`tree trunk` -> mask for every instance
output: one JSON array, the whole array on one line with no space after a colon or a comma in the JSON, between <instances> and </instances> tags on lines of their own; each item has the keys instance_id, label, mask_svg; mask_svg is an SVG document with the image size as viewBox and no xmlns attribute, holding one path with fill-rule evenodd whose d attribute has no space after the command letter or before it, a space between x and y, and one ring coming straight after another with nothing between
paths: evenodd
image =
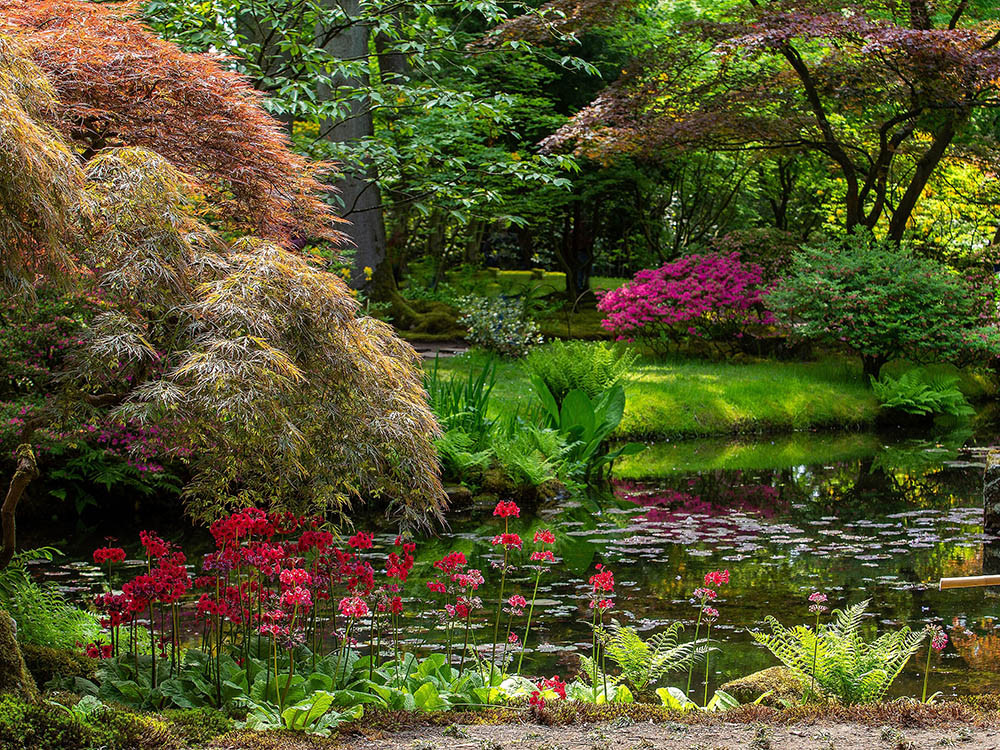
<instances>
[{"instance_id":1,"label":"tree trunk","mask_svg":"<svg viewBox=\"0 0 1000 750\"><path fill-rule=\"evenodd\" d=\"M862 355L863 372L866 383L870 383L870 378L878 379L882 367L887 360L883 355Z\"/></svg>"},{"instance_id":2,"label":"tree trunk","mask_svg":"<svg viewBox=\"0 0 1000 750\"><path fill-rule=\"evenodd\" d=\"M0 570L5 569L9 564L14 554L16 545L16 511L20 500L26 488L38 475L37 465L34 453L30 444L25 443L18 446L15 455L17 461L15 471L10 484L3 504L0 508L0 528L2 528L2 537L0 537Z\"/></svg>"},{"instance_id":3,"label":"tree trunk","mask_svg":"<svg viewBox=\"0 0 1000 750\"><path fill-rule=\"evenodd\" d=\"M336 185L345 204L343 215L352 223L345 232L355 246L355 252L351 278L351 287L367 290L371 289L374 272L384 263L386 255L386 234L380 193L373 164L368 162L358 165L346 165L344 173ZM331 7L339 6L347 16L355 21L331 39L324 49L333 57L340 60L363 60L369 53L370 30L368 24L360 20L360 0L327 0ZM375 135L370 98L366 95L353 97L344 120L337 122L325 122L321 130L328 140L339 143L352 143ZM368 91L370 83L367 77L349 78L338 76L329 84L320 84L318 93L321 99L331 99L349 92Z\"/></svg>"},{"instance_id":4,"label":"tree trunk","mask_svg":"<svg viewBox=\"0 0 1000 750\"><path fill-rule=\"evenodd\" d=\"M566 275L566 288L567 300L571 305L586 304L595 301L590 286L590 279L592 270L594 241L593 227L596 211L596 205L589 211L581 199L573 203L571 220L567 219L561 248L559 254L559 260Z\"/></svg>"},{"instance_id":5,"label":"tree trunk","mask_svg":"<svg viewBox=\"0 0 1000 750\"><path fill-rule=\"evenodd\" d=\"M0 694L13 694L25 700L32 701L38 700L38 690L33 678L28 671L16 639L15 624L10 615L4 610L0 610Z\"/></svg>"}]
</instances>

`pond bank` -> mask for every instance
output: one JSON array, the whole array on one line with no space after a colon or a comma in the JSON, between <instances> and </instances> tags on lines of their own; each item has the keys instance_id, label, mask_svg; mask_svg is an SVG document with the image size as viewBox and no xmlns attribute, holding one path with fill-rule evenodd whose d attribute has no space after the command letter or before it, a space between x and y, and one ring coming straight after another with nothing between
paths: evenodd
<instances>
[{"instance_id":1,"label":"pond bank","mask_svg":"<svg viewBox=\"0 0 1000 750\"><path fill-rule=\"evenodd\" d=\"M577 710L568 706L534 715L511 710L476 714L406 715L376 715L342 729L338 738L326 740L283 734L269 738L234 732L211 743L212 750L317 750L337 747L346 750L433 750L445 749L498 750L518 748L525 750L560 750L601 748L605 750L638 750L642 749L689 750L700 748L715 750L870 750L874 748L925 748L955 746L982 749L1000 747L1000 716L996 709L997 697L988 695L989 710L973 709L969 704L947 703L929 706L897 702L855 707L800 707L779 711L750 706L711 716L671 714L651 706L589 708Z\"/></svg>"},{"instance_id":2,"label":"pond bank","mask_svg":"<svg viewBox=\"0 0 1000 750\"><path fill-rule=\"evenodd\" d=\"M876 423L880 405L869 387L862 380L859 364L845 357L830 357L810 362L763 360L738 363L675 358L665 361L640 361L626 384L627 408L617 436L624 440L656 439L747 434L772 434L811 429L858 429ZM500 361L497 366L497 379L491 407L496 413L515 411L531 402L531 387L526 372L517 361ZM995 393L995 387L986 374L951 368L933 368L960 374L960 387L970 400L980 400ZM471 370L478 373L487 361L481 352L439 360L440 373L463 378ZM907 368L905 364L891 363L885 371L894 374Z\"/></svg>"}]
</instances>

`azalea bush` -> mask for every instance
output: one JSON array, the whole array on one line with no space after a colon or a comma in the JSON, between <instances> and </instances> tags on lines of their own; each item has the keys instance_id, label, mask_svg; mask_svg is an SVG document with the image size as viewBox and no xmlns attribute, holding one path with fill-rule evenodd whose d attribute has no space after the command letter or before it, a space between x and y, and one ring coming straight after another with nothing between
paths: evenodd
<instances>
[{"instance_id":1,"label":"azalea bush","mask_svg":"<svg viewBox=\"0 0 1000 750\"><path fill-rule=\"evenodd\" d=\"M663 354L669 347L693 339L704 339L720 345L733 346L745 337L758 335L764 327L773 323L773 317L764 304L764 275L759 265L742 261L739 252L688 255L658 268L639 271L632 281L605 294L598 303L598 309L606 315L601 325L620 340L641 342Z\"/></svg>"}]
</instances>

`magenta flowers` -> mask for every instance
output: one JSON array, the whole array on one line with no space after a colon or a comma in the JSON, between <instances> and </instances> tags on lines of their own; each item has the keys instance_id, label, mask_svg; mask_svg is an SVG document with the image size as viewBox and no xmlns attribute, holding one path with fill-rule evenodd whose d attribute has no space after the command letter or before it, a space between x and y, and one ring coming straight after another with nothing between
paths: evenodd
<instances>
[{"instance_id":1,"label":"magenta flowers","mask_svg":"<svg viewBox=\"0 0 1000 750\"><path fill-rule=\"evenodd\" d=\"M632 281L604 295L597 308L606 315L601 325L622 340L642 339L654 347L688 336L717 340L754 334L760 327L774 323L773 315L763 306L764 289L763 272L758 264L741 262L739 252L729 254L711 253L703 255L688 255L659 268L640 271Z\"/></svg>"}]
</instances>

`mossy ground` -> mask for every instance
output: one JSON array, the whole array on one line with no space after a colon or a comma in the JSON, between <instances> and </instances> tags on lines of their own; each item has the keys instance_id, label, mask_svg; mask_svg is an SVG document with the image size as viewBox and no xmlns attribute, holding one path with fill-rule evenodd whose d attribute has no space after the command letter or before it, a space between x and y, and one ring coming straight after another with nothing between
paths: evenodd
<instances>
[{"instance_id":1,"label":"mossy ground","mask_svg":"<svg viewBox=\"0 0 1000 750\"><path fill-rule=\"evenodd\" d=\"M780 709L750 705L721 714L677 713L655 706L638 704L597 706L563 703L551 704L540 710L516 706L467 712L414 713L369 711L362 721L342 726L334 738L321 738L289 732L251 732L231 729L232 723L210 709L144 715L113 708L84 726L71 718L67 712L45 703L31 705L11 697L0 698L0 750L325 750L332 748L402 750L466 747L473 748L526 748L537 750L578 747L629 748L765 748L748 743L768 738L774 748L814 748L818 750L891 747L903 739L917 747L945 746L990 747L1000 741L1000 695L985 695L927 706L908 699L863 706L809 705Z\"/></svg>"}]
</instances>

